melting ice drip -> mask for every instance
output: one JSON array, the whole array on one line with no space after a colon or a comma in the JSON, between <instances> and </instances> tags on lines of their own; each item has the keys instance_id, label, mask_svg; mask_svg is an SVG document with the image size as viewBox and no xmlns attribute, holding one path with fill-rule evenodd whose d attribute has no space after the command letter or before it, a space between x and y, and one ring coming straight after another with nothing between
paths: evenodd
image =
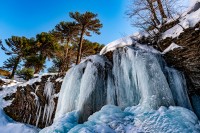
<instances>
[{"instance_id":1,"label":"melting ice drip","mask_svg":"<svg viewBox=\"0 0 200 133\"><path fill-rule=\"evenodd\" d=\"M52 122L52 115L55 107L54 96L55 92L54 88L54 84L53 83L49 81L49 78L48 80L45 84L43 95L46 97L46 101L47 101L44 107L43 114L43 115L41 118L42 106L40 104L39 100L36 94L35 99L35 100L37 107L36 118L37 118L36 122L36 126L38 126L38 125L40 118L42 119L42 123L46 124L45 125L45 127L51 124ZM39 86L37 86L35 91L35 95L37 91L39 87Z\"/></svg>"},{"instance_id":2,"label":"melting ice drip","mask_svg":"<svg viewBox=\"0 0 200 133\"><path fill-rule=\"evenodd\" d=\"M79 110L79 122L81 123L87 120L88 117L95 112L101 109L102 106L109 104L116 105L123 109L129 106L136 106L140 110L148 111L152 109L157 109L161 106L165 106L176 105L184 107L191 109L190 102L187 95L187 89L184 77L181 73L174 69L167 66L160 55L143 50L136 47L128 46L116 49L113 54L113 59L112 63L107 60L104 56L100 55L90 56L84 61L78 65L70 69L67 73L63 82L58 102L55 118L54 121L61 117L68 112L75 110Z\"/></svg>"}]
</instances>

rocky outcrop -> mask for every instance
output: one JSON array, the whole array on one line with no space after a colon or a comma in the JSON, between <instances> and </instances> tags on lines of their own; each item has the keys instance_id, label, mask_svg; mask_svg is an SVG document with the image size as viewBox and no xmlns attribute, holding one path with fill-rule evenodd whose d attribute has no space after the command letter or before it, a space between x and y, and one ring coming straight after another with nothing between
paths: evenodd
<instances>
[{"instance_id":1,"label":"rocky outcrop","mask_svg":"<svg viewBox=\"0 0 200 133\"><path fill-rule=\"evenodd\" d=\"M17 87L17 91L11 95L4 98L5 100L9 100L14 99L11 105L4 108L5 113L9 116L16 121L21 122L22 122L37 126L37 127L42 128L46 126L49 126L53 121L57 104L58 95L61 87L62 81L63 78L65 74L60 74L58 75L48 75L42 76L40 81L37 81L31 84L23 85Z\"/></svg>"},{"instance_id":2,"label":"rocky outcrop","mask_svg":"<svg viewBox=\"0 0 200 133\"><path fill-rule=\"evenodd\" d=\"M199 23L195 25L196 26L184 30L178 37L174 38L169 38L169 37L163 40L162 40L158 43L159 49L161 52L171 44L174 43L180 46L181 46L181 48L175 49L165 54L164 57L167 63L176 68L184 72L187 79L188 87L188 91L192 94L194 93L200 95L200 23Z\"/></svg>"}]
</instances>

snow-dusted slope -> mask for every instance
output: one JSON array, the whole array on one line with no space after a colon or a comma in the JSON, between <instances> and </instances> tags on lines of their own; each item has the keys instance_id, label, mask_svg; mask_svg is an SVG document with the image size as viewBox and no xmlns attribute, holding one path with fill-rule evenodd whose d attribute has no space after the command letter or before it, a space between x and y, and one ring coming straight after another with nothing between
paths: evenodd
<instances>
[{"instance_id":1,"label":"snow-dusted slope","mask_svg":"<svg viewBox=\"0 0 200 133\"><path fill-rule=\"evenodd\" d=\"M183 30L191 27L194 27L199 21L200 23L200 7L199 9L193 12L191 12L187 13L187 12L183 14L179 20L180 22L173 27L168 30L167 31L163 33L162 38L163 39L167 39L165 38L170 37L174 38L177 37L183 32L185 31ZM196 3L200 2L199 0L193 0L191 9L188 11L192 10L192 8Z\"/></svg>"},{"instance_id":2,"label":"snow-dusted slope","mask_svg":"<svg viewBox=\"0 0 200 133\"><path fill-rule=\"evenodd\" d=\"M0 92L0 132L3 133L36 133L40 130L32 126L17 122L14 121L4 113L3 108L11 104L11 101L5 101L3 98L8 95L12 95L10 94L15 93L18 85L23 84L21 83L16 81L0 78L8 85L4 85L3 84L2 89Z\"/></svg>"}]
</instances>

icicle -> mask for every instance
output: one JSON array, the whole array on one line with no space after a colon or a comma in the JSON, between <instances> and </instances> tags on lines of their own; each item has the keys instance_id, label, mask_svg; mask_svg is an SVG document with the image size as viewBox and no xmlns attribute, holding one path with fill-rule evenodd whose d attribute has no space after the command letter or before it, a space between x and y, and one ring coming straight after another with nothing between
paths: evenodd
<instances>
[{"instance_id":1,"label":"icicle","mask_svg":"<svg viewBox=\"0 0 200 133\"><path fill-rule=\"evenodd\" d=\"M53 83L49 81L51 80L49 78L45 85L43 94L46 98L47 102L45 105L43 113L42 122L45 123L45 126L48 126L51 122L53 112L55 107L54 96L55 92Z\"/></svg>"},{"instance_id":2,"label":"icicle","mask_svg":"<svg viewBox=\"0 0 200 133\"><path fill-rule=\"evenodd\" d=\"M39 113L37 117L36 123L36 127L38 127L39 119L40 121L41 111L41 105L39 108Z\"/></svg>"},{"instance_id":3,"label":"icicle","mask_svg":"<svg viewBox=\"0 0 200 133\"><path fill-rule=\"evenodd\" d=\"M186 81L184 75L180 72L172 68L166 67L166 69L168 73L168 77L169 83L173 96L174 100L176 105L179 106L187 108L191 110L192 110L192 108L189 98L187 94L187 88Z\"/></svg>"}]
</instances>

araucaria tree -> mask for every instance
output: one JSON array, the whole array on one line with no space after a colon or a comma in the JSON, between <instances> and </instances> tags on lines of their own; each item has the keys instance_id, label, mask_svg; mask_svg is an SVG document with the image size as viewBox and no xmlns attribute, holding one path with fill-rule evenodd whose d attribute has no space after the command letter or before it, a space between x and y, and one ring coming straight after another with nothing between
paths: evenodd
<instances>
[{"instance_id":1,"label":"araucaria tree","mask_svg":"<svg viewBox=\"0 0 200 133\"><path fill-rule=\"evenodd\" d=\"M64 72L69 68L70 58L70 44L75 41L75 38L77 38L79 33L79 29L78 25L74 22L60 22L59 24L55 26L55 28L52 32L52 34L56 37L58 42L60 42L59 50L58 51L54 53L55 57L53 61L56 66L59 66L59 72Z\"/></svg>"},{"instance_id":2,"label":"araucaria tree","mask_svg":"<svg viewBox=\"0 0 200 133\"><path fill-rule=\"evenodd\" d=\"M34 43L34 47L32 47L32 49L33 53L30 53L28 57L27 55L24 65L24 66L30 68L34 68L34 73L38 73L45 68L45 66L44 64L47 58L49 59L54 57L54 53L57 51L59 46L55 37L51 34L46 32L42 32L42 33L36 35L36 39Z\"/></svg>"},{"instance_id":3,"label":"araucaria tree","mask_svg":"<svg viewBox=\"0 0 200 133\"><path fill-rule=\"evenodd\" d=\"M79 28L80 31L80 35L78 51L76 63L77 64L79 63L81 59L82 51L83 40L85 35L87 36L91 36L91 33L89 32L97 33L95 34L100 34L100 29L102 26L102 24L101 24L99 19L97 19L97 14L95 14L91 12L86 12L82 14L78 12L70 12L69 14L72 19L74 19Z\"/></svg>"},{"instance_id":4,"label":"araucaria tree","mask_svg":"<svg viewBox=\"0 0 200 133\"><path fill-rule=\"evenodd\" d=\"M12 37L5 40L5 41L7 45L8 49L5 47L4 47L2 43L0 43L1 47L1 49L5 51L5 54L12 56L6 60L8 61L5 61L2 68L9 70L13 71L12 72L9 78L13 78L19 64L24 57L29 54L29 52L31 48L31 46L29 42L29 39L25 38L27 37L22 37L12 36Z\"/></svg>"}]
</instances>

